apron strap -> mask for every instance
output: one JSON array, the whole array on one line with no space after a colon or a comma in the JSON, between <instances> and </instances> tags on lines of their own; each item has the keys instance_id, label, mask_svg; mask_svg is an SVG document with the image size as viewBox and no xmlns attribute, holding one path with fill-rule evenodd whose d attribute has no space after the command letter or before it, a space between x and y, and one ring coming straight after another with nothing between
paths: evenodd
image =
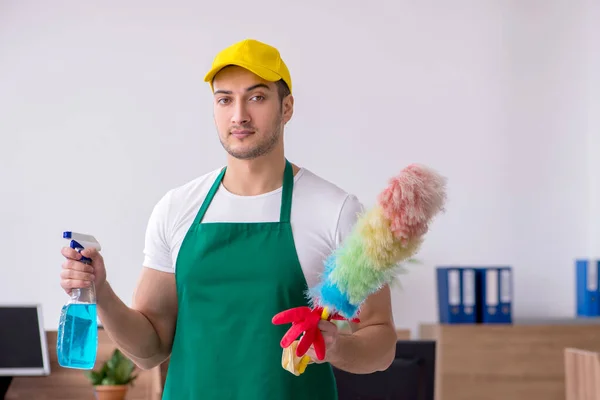
<instances>
[{"instance_id":1,"label":"apron strap","mask_svg":"<svg viewBox=\"0 0 600 400\"><path fill-rule=\"evenodd\" d=\"M282 197L280 213L280 222L289 223L290 221L292 198L294 181L293 170L291 165L287 159L286 160L282 191ZM200 209L195 218L193 224L199 224L202 220L210 204L222 181L224 175L226 171L226 167L224 167L217 178L216 178L202 204Z\"/></svg>"},{"instance_id":2,"label":"apron strap","mask_svg":"<svg viewBox=\"0 0 600 400\"><path fill-rule=\"evenodd\" d=\"M193 225L198 224L202 221L203 217L220 185L226 170L226 167L224 167L217 178L213 183L207 195L204 200L200 209L196 216L195 221L194 219Z\"/></svg>"},{"instance_id":3,"label":"apron strap","mask_svg":"<svg viewBox=\"0 0 600 400\"><path fill-rule=\"evenodd\" d=\"M289 223L290 221L291 210L294 181L293 170L291 164L286 158L286 163L285 167L282 192L282 197L280 213L280 222L285 223Z\"/></svg>"}]
</instances>

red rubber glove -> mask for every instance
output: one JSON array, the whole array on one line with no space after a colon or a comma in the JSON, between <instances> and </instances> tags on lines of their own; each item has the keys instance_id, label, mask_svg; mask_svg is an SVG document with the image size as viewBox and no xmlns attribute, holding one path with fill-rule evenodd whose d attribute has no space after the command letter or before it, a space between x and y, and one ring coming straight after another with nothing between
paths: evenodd
<instances>
[{"instance_id":1,"label":"red rubber glove","mask_svg":"<svg viewBox=\"0 0 600 400\"><path fill-rule=\"evenodd\" d=\"M312 309L306 306L286 310L275 315L272 319L272 323L276 325L291 323L293 324L283 337L280 343L282 348L286 348L294 342L300 334L304 333L299 342L296 350L296 354L299 358L304 355L312 344L318 360L323 360L325 356L325 345L323 336L318 326L324 308L318 307ZM335 313L326 320L345 320L345 318ZM359 322L356 318L352 322Z\"/></svg>"},{"instance_id":2,"label":"red rubber glove","mask_svg":"<svg viewBox=\"0 0 600 400\"><path fill-rule=\"evenodd\" d=\"M291 323L293 324L280 341L281 348L286 348L292 344L302 333L303 335L298 344L296 351L296 355L300 357L304 355L312 344L320 361L325 357L325 351L324 340L320 331L318 328L318 324L321 319L322 309L317 308L313 310L305 306L303 307L298 307L286 310L275 315L272 319L272 323L276 325Z\"/></svg>"}]
</instances>

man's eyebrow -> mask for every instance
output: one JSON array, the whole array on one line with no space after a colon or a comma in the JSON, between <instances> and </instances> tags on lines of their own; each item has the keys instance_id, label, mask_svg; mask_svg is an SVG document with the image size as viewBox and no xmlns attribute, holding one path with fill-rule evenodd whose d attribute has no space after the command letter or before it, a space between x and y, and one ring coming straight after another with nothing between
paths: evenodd
<instances>
[{"instance_id":1,"label":"man's eyebrow","mask_svg":"<svg viewBox=\"0 0 600 400\"><path fill-rule=\"evenodd\" d=\"M216 90L215 92L214 90L214 95L221 94L232 94L232 92L231 91L223 90Z\"/></svg>"},{"instance_id":2,"label":"man's eyebrow","mask_svg":"<svg viewBox=\"0 0 600 400\"><path fill-rule=\"evenodd\" d=\"M271 90L271 88L267 85L263 83L259 83L259 84L254 85L247 88L246 91L247 92L254 90L258 88L263 88L269 90ZM214 95L221 94L225 94L229 95L232 94L232 91L226 90L216 90L214 93Z\"/></svg>"},{"instance_id":3,"label":"man's eyebrow","mask_svg":"<svg viewBox=\"0 0 600 400\"><path fill-rule=\"evenodd\" d=\"M254 85L247 88L246 91L248 92L254 90L258 88L263 88L269 90L271 90L271 88L265 84L264 83L260 83L255 85Z\"/></svg>"}]
</instances>

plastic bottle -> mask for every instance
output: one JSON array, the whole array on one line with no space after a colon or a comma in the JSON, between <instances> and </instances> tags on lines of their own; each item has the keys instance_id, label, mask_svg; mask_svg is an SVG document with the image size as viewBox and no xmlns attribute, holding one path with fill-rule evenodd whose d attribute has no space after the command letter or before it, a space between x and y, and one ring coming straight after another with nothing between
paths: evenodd
<instances>
[{"instance_id":1,"label":"plastic bottle","mask_svg":"<svg viewBox=\"0 0 600 400\"><path fill-rule=\"evenodd\" d=\"M71 290L70 299L62 307L57 336L57 353L58 363L63 367L81 369L93 369L96 359L98 344L98 331L95 287L93 281L89 287ZM85 248L92 247L101 250L100 244L93 236L71 232L63 232L63 238L70 239L70 247L80 252ZM82 257L81 262L91 264L90 258Z\"/></svg>"}]
</instances>

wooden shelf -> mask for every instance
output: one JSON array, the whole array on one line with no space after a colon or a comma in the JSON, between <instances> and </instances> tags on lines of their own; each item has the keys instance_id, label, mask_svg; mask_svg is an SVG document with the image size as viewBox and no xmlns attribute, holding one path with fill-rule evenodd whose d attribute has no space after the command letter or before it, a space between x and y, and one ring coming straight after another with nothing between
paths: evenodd
<instances>
[{"instance_id":1,"label":"wooden shelf","mask_svg":"<svg viewBox=\"0 0 600 400\"><path fill-rule=\"evenodd\" d=\"M421 324L419 331L419 339L436 340L436 400L535 400L540 399L549 400L565 398L565 382L564 349L569 347L600 351L600 320L557 320L555 321L526 321L509 325L463 325Z\"/></svg>"}]
</instances>

